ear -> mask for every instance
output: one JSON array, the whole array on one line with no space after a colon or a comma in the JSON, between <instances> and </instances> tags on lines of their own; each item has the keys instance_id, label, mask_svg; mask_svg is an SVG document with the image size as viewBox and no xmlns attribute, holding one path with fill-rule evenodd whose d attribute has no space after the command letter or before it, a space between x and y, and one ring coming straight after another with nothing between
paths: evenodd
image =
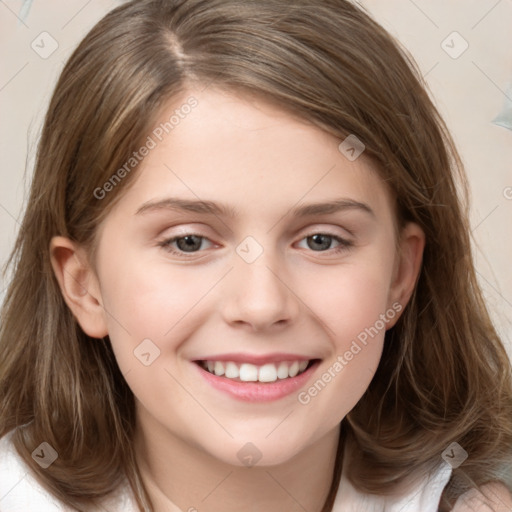
<instances>
[{"instance_id":1,"label":"ear","mask_svg":"<svg viewBox=\"0 0 512 512\"><path fill-rule=\"evenodd\" d=\"M105 313L102 303L99 282L87 259L84 249L66 237L56 236L51 239L50 246L50 253L51 263L65 301L85 333L93 338L102 338L108 334Z\"/></svg>"},{"instance_id":2,"label":"ear","mask_svg":"<svg viewBox=\"0 0 512 512\"><path fill-rule=\"evenodd\" d=\"M399 303L402 307L401 311L405 308L414 290L421 268L423 253L425 245L425 235L420 226L414 223L410 222L401 231L399 242L399 248L396 260L392 282L390 290L388 308L394 304ZM387 324L388 329L395 325L400 315L396 315L394 318L389 320Z\"/></svg>"}]
</instances>

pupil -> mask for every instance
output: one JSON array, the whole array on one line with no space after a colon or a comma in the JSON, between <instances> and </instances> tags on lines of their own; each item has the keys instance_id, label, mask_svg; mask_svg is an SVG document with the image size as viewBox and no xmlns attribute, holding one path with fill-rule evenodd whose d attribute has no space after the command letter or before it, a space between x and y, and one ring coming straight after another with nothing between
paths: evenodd
<instances>
[{"instance_id":1,"label":"pupil","mask_svg":"<svg viewBox=\"0 0 512 512\"><path fill-rule=\"evenodd\" d=\"M308 238L311 239L314 243L315 244L320 244L321 248L324 249L329 249L330 243L330 238L332 238L328 235L317 234L310 237ZM309 247L313 249L316 247ZM322 242L323 239L323 244Z\"/></svg>"},{"instance_id":2,"label":"pupil","mask_svg":"<svg viewBox=\"0 0 512 512\"><path fill-rule=\"evenodd\" d=\"M201 238L194 235L188 235L190 236L183 237L177 240L177 244L180 249L187 252L192 252L197 249L199 249L201 245Z\"/></svg>"}]
</instances>

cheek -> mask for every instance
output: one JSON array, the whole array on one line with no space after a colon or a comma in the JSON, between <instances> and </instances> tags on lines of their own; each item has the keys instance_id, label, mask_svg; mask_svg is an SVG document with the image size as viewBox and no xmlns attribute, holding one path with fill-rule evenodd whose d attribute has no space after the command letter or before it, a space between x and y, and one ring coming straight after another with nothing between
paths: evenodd
<instances>
[{"instance_id":1,"label":"cheek","mask_svg":"<svg viewBox=\"0 0 512 512\"><path fill-rule=\"evenodd\" d=\"M357 337L360 333L376 324L382 330L383 326L379 320L389 307L388 303L393 261L392 254L382 254L379 256L366 258L339 268L334 269L330 272L317 273L314 280L314 286L304 289L303 293L307 293L305 302L323 319L338 349L344 349L348 341Z\"/></svg>"},{"instance_id":2,"label":"cheek","mask_svg":"<svg viewBox=\"0 0 512 512\"><path fill-rule=\"evenodd\" d=\"M368 371L368 367L375 369L379 359L386 327L386 318L391 319L390 312L387 312L388 282L382 274L371 275L367 272L360 273L356 269L339 276L337 286L331 285L328 295L323 300L323 307L316 309L322 312L322 318L329 329L329 333L336 356L342 356L346 362L341 362L345 366L350 365L352 369ZM323 299L318 296L318 301Z\"/></svg>"},{"instance_id":3,"label":"cheek","mask_svg":"<svg viewBox=\"0 0 512 512\"><path fill-rule=\"evenodd\" d=\"M144 261L126 251L122 261L105 260L102 269L102 297L105 310L109 335L119 364L123 371L131 368L134 362L134 351L143 341L148 339L163 351L176 350L179 344L179 340L186 336L192 319L196 317L200 303L218 279L218 272L190 267L166 265L164 261Z\"/></svg>"},{"instance_id":4,"label":"cheek","mask_svg":"<svg viewBox=\"0 0 512 512\"><path fill-rule=\"evenodd\" d=\"M109 337L117 363L129 386L140 402L158 407L166 398L160 394L163 390L173 396L173 407L186 409L190 406L180 392L180 387L168 372L174 375L175 369L169 362L169 355L174 356L179 350L181 341L189 336L195 319L194 308L212 285L209 278L192 278L190 273L168 270L162 273L162 267L157 273L158 266L131 265L128 257L121 266L111 268L104 281L104 304L107 311Z\"/></svg>"},{"instance_id":5,"label":"cheek","mask_svg":"<svg viewBox=\"0 0 512 512\"><path fill-rule=\"evenodd\" d=\"M308 304L319 316L331 341L332 355L322 363L322 367L315 382L298 396L298 402L307 407L314 416L318 415L325 419L325 424L335 425L356 405L370 384L380 361L386 328L386 320L392 320L398 312L387 304L392 272L393 254L391 250L378 253L373 257L369 254L352 265L315 277L315 286L308 292Z\"/></svg>"},{"instance_id":6,"label":"cheek","mask_svg":"<svg viewBox=\"0 0 512 512\"><path fill-rule=\"evenodd\" d=\"M336 298L336 304L323 318L325 323L329 322L332 348L331 355L322 364L316 377L306 389L301 390L297 398L299 403L306 409L308 418L322 418L322 423L316 428L321 432L333 428L354 408L366 391L377 370L382 352L386 327L381 315L386 316L384 295L373 286L380 285L379 281L369 282L346 295L339 292Z\"/></svg>"}]
</instances>

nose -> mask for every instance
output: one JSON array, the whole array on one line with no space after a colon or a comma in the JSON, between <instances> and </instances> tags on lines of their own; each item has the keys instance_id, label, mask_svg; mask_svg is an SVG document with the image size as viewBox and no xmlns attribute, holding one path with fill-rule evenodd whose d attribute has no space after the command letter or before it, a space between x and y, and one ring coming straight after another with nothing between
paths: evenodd
<instances>
[{"instance_id":1,"label":"nose","mask_svg":"<svg viewBox=\"0 0 512 512\"><path fill-rule=\"evenodd\" d=\"M266 249L256 261L249 263L235 255L235 264L227 279L224 290L223 315L226 322L232 325L244 325L255 331L263 331L288 325L296 319L299 313L300 301L293 290L293 283L287 272L283 268L283 264Z\"/></svg>"}]
</instances>

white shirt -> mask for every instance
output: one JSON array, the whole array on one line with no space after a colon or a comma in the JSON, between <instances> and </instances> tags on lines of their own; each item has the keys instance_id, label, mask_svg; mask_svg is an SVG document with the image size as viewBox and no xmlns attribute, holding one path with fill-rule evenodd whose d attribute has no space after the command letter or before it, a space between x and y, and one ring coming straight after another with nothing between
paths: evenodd
<instances>
[{"instance_id":1,"label":"white shirt","mask_svg":"<svg viewBox=\"0 0 512 512\"><path fill-rule=\"evenodd\" d=\"M350 483L342 472L340 484L332 512L438 512L438 506L442 492L451 475L452 467L443 461L436 472L426 477L405 494L395 499L362 493L356 490ZM70 508L64 505L41 486L32 474L30 470L17 453L11 441L12 432L0 439L0 512L73 512ZM101 507L89 509L92 512L138 512L130 491L121 489L118 495L104 501Z\"/></svg>"}]
</instances>

